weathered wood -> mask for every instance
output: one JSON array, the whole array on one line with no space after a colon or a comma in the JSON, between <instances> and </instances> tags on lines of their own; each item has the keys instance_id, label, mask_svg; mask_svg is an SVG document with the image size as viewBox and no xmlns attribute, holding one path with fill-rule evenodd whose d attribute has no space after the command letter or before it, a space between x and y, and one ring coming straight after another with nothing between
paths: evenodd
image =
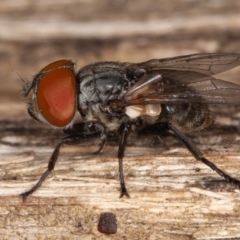
<instances>
[{"instance_id":1,"label":"weathered wood","mask_svg":"<svg viewBox=\"0 0 240 240\"><path fill-rule=\"evenodd\" d=\"M0 146L1 156L0 160L2 181L0 182L1 222L0 235L3 239L11 227L12 237L16 237L17 232L28 238L48 236L51 240L55 238L81 236L102 238L101 234L97 232L97 220L101 212L110 211L116 214L118 221L118 231L116 239L126 236L131 239L151 239L166 238L173 239L182 236L191 238L204 239L217 236L222 239L226 235L234 237L239 236L239 222L240 192L234 187L228 185L215 173L203 164L196 161L175 139L163 138L169 148L161 146L152 148L142 147L128 147L124 165L127 184L131 198L125 198L119 199L118 164L116 157L116 146L106 147L104 154L100 156L91 156L85 153L86 149L72 148L64 148L57 164L54 172L37 192L24 203L18 195L33 185L46 168L49 157L58 138L56 131L43 128L38 129L38 124L27 121L5 123L5 131L2 130L2 142ZM236 177L240 178L239 171L240 167L239 156L239 137L237 133L219 128L205 133L200 137L194 138L207 157L220 167ZM224 142L232 143L224 149ZM88 152L93 152L93 148L86 148ZM84 228L78 228L79 221ZM17 133L16 129L23 129Z\"/></svg>"},{"instance_id":2,"label":"weathered wood","mask_svg":"<svg viewBox=\"0 0 240 240\"><path fill-rule=\"evenodd\" d=\"M26 1L1 1L0 6L0 38L0 128L0 239L181 239L211 239L240 238L240 193L238 189L225 183L218 175L203 164L196 161L178 141L170 136L162 138L166 145L160 143L150 147L147 141L139 141L137 146L130 145L127 149L124 164L126 182L131 198L119 198L118 165L115 145L109 145L101 156L90 156L97 146L63 148L55 170L39 190L24 203L18 195L32 186L39 178L45 169L54 147L63 135L58 131L30 120L26 112L26 106L20 95L21 83L18 74L24 79L29 79L46 64L57 59L65 58L77 61L77 68L95 61L110 60L138 62L154 58L160 58L200 52L239 52L240 47L239 22L239 1L218 1L215 6L212 1L197 1L191 2L173 1L94 1L37 1L33 3ZM233 176L240 178L239 139L239 107L230 106L224 107L212 107L218 125L206 131L191 136L204 155ZM117 233L108 237L98 232L97 225L100 213L108 211L113 212L119 221ZM223 79L239 81L240 68L220 75Z\"/></svg>"}]
</instances>

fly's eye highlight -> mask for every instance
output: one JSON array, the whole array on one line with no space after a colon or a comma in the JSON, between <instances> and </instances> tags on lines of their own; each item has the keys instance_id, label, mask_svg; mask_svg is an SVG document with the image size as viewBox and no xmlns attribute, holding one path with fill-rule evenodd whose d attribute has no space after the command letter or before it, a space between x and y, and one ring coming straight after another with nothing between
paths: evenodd
<instances>
[{"instance_id":1,"label":"fly's eye highlight","mask_svg":"<svg viewBox=\"0 0 240 240\"><path fill-rule=\"evenodd\" d=\"M43 74L38 83L36 97L38 109L40 113L48 123L54 126L59 127L64 127L68 125L72 120L75 114L76 108L76 81L73 69L74 65L71 61L67 60L61 60L52 63L43 68L40 72L40 74Z\"/></svg>"}]
</instances>

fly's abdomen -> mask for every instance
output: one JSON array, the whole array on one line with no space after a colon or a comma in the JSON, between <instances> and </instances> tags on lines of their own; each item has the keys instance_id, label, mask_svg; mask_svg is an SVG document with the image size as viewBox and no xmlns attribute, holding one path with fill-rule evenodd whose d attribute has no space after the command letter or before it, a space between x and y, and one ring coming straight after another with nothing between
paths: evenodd
<instances>
[{"instance_id":1,"label":"fly's abdomen","mask_svg":"<svg viewBox=\"0 0 240 240\"><path fill-rule=\"evenodd\" d=\"M165 112L169 122L170 122L177 127L182 131L186 132L199 131L204 129L211 125L213 122L213 120L207 105L205 104L185 104L183 105L165 105L164 108L164 112Z\"/></svg>"}]
</instances>

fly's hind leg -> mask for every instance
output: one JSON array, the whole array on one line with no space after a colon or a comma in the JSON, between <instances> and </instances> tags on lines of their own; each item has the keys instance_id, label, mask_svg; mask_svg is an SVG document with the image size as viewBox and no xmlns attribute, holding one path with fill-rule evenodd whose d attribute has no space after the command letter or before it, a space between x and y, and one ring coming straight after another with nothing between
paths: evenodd
<instances>
[{"instance_id":1,"label":"fly's hind leg","mask_svg":"<svg viewBox=\"0 0 240 240\"><path fill-rule=\"evenodd\" d=\"M176 128L176 127L169 123L168 126L182 142L187 148L195 158L195 159L200 161L207 165L209 167L214 171L216 172L228 182L235 185L239 188L240 188L240 181L237 179L232 177L219 168L213 163L211 161L204 157L200 150L195 146L189 138L188 138Z\"/></svg>"},{"instance_id":2,"label":"fly's hind leg","mask_svg":"<svg viewBox=\"0 0 240 240\"><path fill-rule=\"evenodd\" d=\"M240 180L237 179L232 177L216 166L216 165L206 158L205 158L201 152L186 135L181 132L180 130L170 123L166 122L161 122L148 127L142 130L140 133L144 134L148 133L149 134L153 134L158 135L164 132L171 130L177 138L181 140L181 141L189 151L194 157L196 160L200 161L205 164L209 167L214 171L216 172L228 182L235 185L239 188L240 188Z\"/></svg>"},{"instance_id":3,"label":"fly's hind leg","mask_svg":"<svg viewBox=\"0 0 240 240\"><path fill-rule=\"evenodd\" d=\"M49 161L47 169L42 175L38 182L29 190L19 195L23 197L23 201L25 201L29 195L36 191L42 184L44 181L52 171L53 170L58 159L59 153L62 146L67 145L86 145L90 144L94 142L101 142L100 150L98 151L102 151L102 150L105 145L107 137L104 126L101 128L99 123L96 123L96 129L97 130L92 133L88 132L89 133L76 134L64 137L59 143L54 150Z\"/></svg>"}]
</instances>

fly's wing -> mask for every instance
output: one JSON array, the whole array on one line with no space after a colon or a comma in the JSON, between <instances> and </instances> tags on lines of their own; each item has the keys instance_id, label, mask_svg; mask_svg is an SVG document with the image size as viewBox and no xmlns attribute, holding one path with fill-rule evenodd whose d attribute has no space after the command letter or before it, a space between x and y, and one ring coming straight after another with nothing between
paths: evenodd
<instances>
[{"instance_id":1,"label":"fly's wing","mask_svg":"<svg viewBox=\"0 0 240 240\"><path fill-rule=\"evenodd\" d=\"M158 74L154 75L150 75L146 74L143 79L149 77L148 84L143 86L144 87L138 86L135 91L134 85L125 95L123 101L123 105L128 106L133 105L150 104L154 104L158 103L163 104L167 104L171 103L173 104L192 103L197 102L213 104L240 104L240 85L228 82L218 79L216 79L210 76L191 83L181 83L177 84L171 81L172 80L163 75ZM152 83L150 84L150 80Z\"/></svg>"},{"instance_id":2,"label":"fly's wing","mask_svg":"<svg viewBox=\"0 0 240 240\"><path fill-rule=\"evenodd\" d=\"M128 66L129 68L134 67L136 70L136 67L146 72L146 74L142 77L128 90L123 99L122 105L126 106L142 104L169 103L177 104L199 102L217 104L240 104L240 85L213 78L211 75L225 71L236 66L240 65L240 54L197 54L195 55L191 55L167 59L153 60L146 62Z\"/></svg>"},{"instance_id":3,"label":"fly's wing","mask_svg":"<svg viewBox=\"0 0 240 240\"><path fill-rule=\"evenodd\" d=\"M140 63L135 65L146 70L147 72L162 69L169 69L183 71L187 71L196 72L208 75L212 75L226 71L240 65L240 53L213 53L211 54L198 54L188 55L171 58L157 59L153 59L146 62Z\"/></svg>"}]
</instances>

